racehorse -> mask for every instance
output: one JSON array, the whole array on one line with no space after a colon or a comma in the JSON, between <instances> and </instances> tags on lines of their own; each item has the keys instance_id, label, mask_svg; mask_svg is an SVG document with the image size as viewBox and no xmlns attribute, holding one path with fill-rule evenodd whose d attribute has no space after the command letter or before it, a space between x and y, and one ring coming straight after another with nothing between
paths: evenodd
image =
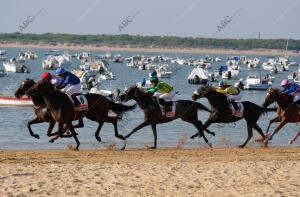
<instances>
[{"instance_id":1,"label":"racehorse","mask_svg":"<svg viewBox=\"0 0 300 197\"><path fill-rule=\"evenodd\" d=\"M209 143L203 132L203 126L202 122L198 120L198 116L197 111L198 109L203 110L210 112L205 106L199 103L186 100L179 100L174 102L176 106L176 111L174 117L166 117L162 115L161 109L156 99L149 94L142 91L136 86L131 86L133 87L128 88L125 93L120 95L119 97L121 101L135 100L144 113L144 121L130 132L128 135L124 136L125 139L129 138L133 133L146 126L151 125L154 137L154 146L150 148L154 150L157 146L157 134L156 125L159 124L169 122L179 118L194 125L203 137L206 143L211 147L211 143ZM206 131L212 135L216 135L214 133L206 129Z\"/></svg>"},{"instance_id":2,"label":"racehorse","mask_svg":"<svg viewBox=\"0 0 300 197\"><path fill-rule=\"evenodd\" d=\"M108 122L114 124L115 136L121 139L124 139L124 137L118 133L117 124L117 117L112 117L108 116L108 111L111 110L115 112L123 112L131 110L136 106L127 106L115 103L109 100L103 96L96 94L84 94L88 102L88 111L75 111L73 103L67 95L59 91L55 90L53 85L49 81L44 79L39 81L35 85L25 92L27 96L39 95L43 97L48 108L49 109L54 120L61 124L66 124L68 129L70 130L75 140L77 145L75 150L78 150L80 143L77 137L73 126L71 121L81 118L86 117L91 120L99 123L98 127L95 133L95 136L98 141L101 142L101 137L100 139L99 134L104 122ZM63 137L63 132L60 128L59 135Z\"/></svg>"},{"instance_id":3,"label":"racehorse","mask_svg":"<svg viewBox=\"0 0 300 197\"><path fill-rule=\"evenodd\" d=\"M31 97L34 107L34 111L36 115L36 117L32 120L27 123L27 127L29 131L30 135L38 139L40 138L38 134L33 133L32 128L31 130L31 125L34 124L45 122L49 122L49 124L47 134L48 136L52 136L58 134L56 133L52 134L51 132L56 122L52 117L51 113L47 107L45 102L42 96L36 95L32 95L32 97ZM24 80L16 91L15 93L15 97L18 98L25 95L25 92L31 88L35 83L32 79L27 79L25 80Z\"/></svg>"},{"instance_id":4,"label":"racehorse","mask_svg":"<svg viewBox=\"0 0 300 197\"><path fill-rule=\"evenodd\" d=\"M207 85L203 85L198 88L194 93L192 97L194 101L198 99L203 97L207 98L211 106L211 111L210 115L208 119L205 123L203 128L205 129L209 127L213 123L229 123L238 121L244 118L247 122L248 136L245 142L238 147L243 148L253 136L253 128L258 131L258 132L265 140L265 137L261 129L257 124L257 122L262 113L265 113L269 111L276 111L276 108L269 108L271 109L261 107L251 102L247 101L241 102L244 106L244 110L243 117L237 117L233 115L228 103L227 96L223 94L217 92L214 87ZM191 138L197 137L200 133L199 132L194 135Z\"/></svg>"},{"instance_id":5,"label":"racehorse","mask_svg":"<svg viewBox=\"0 0 300 197\"><path fill-rule=\"evenodd\" d=\"M293 123L300 122L299 109L294 102L293 106L289 107L293 102L293 95L287 94L276 88L271 88L266 95L266 96L262 106L267 107L271 104L276 101L278 105L277 114L277 116L273 119L269 121L269 124L267 128L266 134L268 134L270 127L270 125L274 122L280 122L280 123L275 129L272 134L269 138L265 140L266 146L268 142L268 140L272 140L273 136L286 124L289 123ZM298 132L294 138L289 141L289 144L292 144L297 138L300 134L300 128L299 128Z\"/></svg>"}]
</instances>

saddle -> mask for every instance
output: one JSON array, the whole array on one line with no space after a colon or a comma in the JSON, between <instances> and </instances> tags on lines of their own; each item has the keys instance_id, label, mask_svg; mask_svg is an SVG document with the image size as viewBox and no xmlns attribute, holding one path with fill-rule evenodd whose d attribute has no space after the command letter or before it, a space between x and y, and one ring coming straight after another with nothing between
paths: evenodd
<instances>
[{"instance_id":1,"label":"saddle","mask_svg":"<svg viewBox=\"0 0 300 197\"><path fill-rule=\"evenodd\" d=\"M162 112L162 115L169 118L175 117L175 111L176 107L174 102L172 101L166 101L163 99L158 99L158 102Z\"/></svg>"},{"instance_id":2,"label":"saddle","mask_svg":"<svg viewBox=\"0 0 300 197\"><path fill-rule=\"evenodd\" d=\"M71 95L72 101L72 102L74 105L75 110L80 111L84 111L88 110L88 102L84 94L80 93L75 93Z\"/></svg>"},{"instance_id":3,"label":"saddle","mask_svg":"<svg viewBox=\"0 0 300 197\"><path fill-rule=\"evenodd\" d=\"M238 109L236 111L235 107L232 105L235 105L231 102L229 102L229 106L231 110L233 115L237 117L243 117L244 107L242 103L243 102L233 102L237 105Z\"/></svg>"}]
</instances>

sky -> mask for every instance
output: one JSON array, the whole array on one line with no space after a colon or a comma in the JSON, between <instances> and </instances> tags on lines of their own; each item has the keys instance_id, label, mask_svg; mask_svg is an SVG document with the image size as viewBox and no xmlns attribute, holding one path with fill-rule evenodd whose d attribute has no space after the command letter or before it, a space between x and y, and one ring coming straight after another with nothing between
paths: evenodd
<instances>
[{"instance_id":1,"label":"sky","mask_svg":"<svg viewBox=\"0 0 300 197\"><path fill-rule=\"evenodd\" d=\"M57 33L80 34L119 34L169 36L192 37L221 38L257 38L260 31L260 38L270 39L268 38L300 39L300 0L191 0L47 0L0 0L0 33L11 33L20 31L20 26L23 26L22 33ZM27 25L22 24L25 20L32 19Z\"/></svg>"}]
</instances>

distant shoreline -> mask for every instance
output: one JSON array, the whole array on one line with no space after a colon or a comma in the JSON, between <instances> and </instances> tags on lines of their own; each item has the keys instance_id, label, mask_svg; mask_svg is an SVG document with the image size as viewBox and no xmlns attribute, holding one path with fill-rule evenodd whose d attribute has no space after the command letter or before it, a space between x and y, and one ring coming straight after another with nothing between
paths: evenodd
<instances>
[{"instance_id":1,"label":"distant shoreline","mask_svg":"<svg viewBox=\"0 0 300 197\"><path fill-rule=\"evenodd\" d=\"M65 43L58 43L54 45L42 43L35 44L35 43L30 44L26 44L17 42L13 43L0 43L0 48L27 48L44 49L67 50L84 50L107 51L116 51L139 52L146 52L169 53L180 53L203 54L219 54L242 55L283 55L285 51L276 49L257 49L245 50L223 49L216 49L194 48L158 48L154 47L140 48L129 46L124 47L114 46L103 46L85 45L79 44L77 45ZM288 51L287 55L292 56L300 56L300 54L293 51Z\"/></svg>"}]
</instances>

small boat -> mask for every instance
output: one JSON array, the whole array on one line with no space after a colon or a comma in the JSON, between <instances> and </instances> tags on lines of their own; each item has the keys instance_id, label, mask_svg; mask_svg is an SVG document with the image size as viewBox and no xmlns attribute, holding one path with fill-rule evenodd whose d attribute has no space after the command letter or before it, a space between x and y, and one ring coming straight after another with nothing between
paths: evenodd
<instances>
[{"instance_id":1,"label":"small boat","mask_svg":"<svg viewBox=\"0 0 300 197\"><path fill-rule=\"evenodd\" d=\"M30 67L23 64L20 64L16 62L3 62L3 65L5 69L7 72L22 73L30 73Z\"/></svg>"},{"instance_id":2,"label":"small boat","mask_svg":"<svg viewBox=\"0 0 300 197\"><path fill-rule=\"evenodd\" d=\"M0 55L5 55L6 54L6 50L0 50Z\"/></svg>"},{"instance_id":3,"label":"small boat","mask_svg":"<svg viewBox=\"0 0 300 197\"><path fill-rule=\"evenodd\" d=\"M239 70L235 70L230 67L231 68L227 68L229 69L223 72L222 73L222 79L237 79L239 74Z\"/></svg>"},{"instance_id":4,"label":"small boat","mask_svg":"<svg viewBox=\"0 0 300 197\"><path fill-rule=\"evenodd\" d=\"M188 77L188 83L191 84L207 84L209 76L209 75L208 71L198 66L197 68L194 68Z\"/></svg>"},{"instance_id":5,"label":"small boat","mask_svg":"<svg viewBox=\"0 0 300 197\"><path fill-rule=\"evenodd\" d=\"M28 97L23 97L19 99L13 96L9 95L1 94L0 92L0 106L4 106L19 107L31 107L33 106L32 99Z\"/></svg>"},{"instance_id":6,"label":"small boat","mask_svg":"<svg viewBox=\"0 0 300 197\"><path fill-rule=\"evenodd\" d=\"M271 82L266 79L260 79L262 78L255 75L251 74L249 74L245 82L244 89L247 90L266 90L271 86L272 82Z\"/></svg>"},{"instance_id":7,"label":"small boat","mask_svg":"<svg viewBox=\"0 0 300 197\"><path fill-rule=\"evenodd\" d=\"M56 56L60 55L60 54L58 50L51 50L47 52L43 55L47 56L51 56L49 55Z\"/></svg>"},{"instance_id":8,"label":"small boat","mask_svg":"<svg viewBox=\"0 0 300 197\"><path fill-rule=\"evenodd\" d=\"M25 52L25 58L28 59L38 59L38 56L36 52L34 51L29 51Z\"/></svg>"},{"instance_id":9,"label":"small boat","mask_svg":"<svg viewBox=\"0 0 300 197\"><path fill-rule=\"evenodd\" d=\"M0 61L6 61L7 58L5 56L1 55L0 56Z\"/></svg>"}]
</instances>

